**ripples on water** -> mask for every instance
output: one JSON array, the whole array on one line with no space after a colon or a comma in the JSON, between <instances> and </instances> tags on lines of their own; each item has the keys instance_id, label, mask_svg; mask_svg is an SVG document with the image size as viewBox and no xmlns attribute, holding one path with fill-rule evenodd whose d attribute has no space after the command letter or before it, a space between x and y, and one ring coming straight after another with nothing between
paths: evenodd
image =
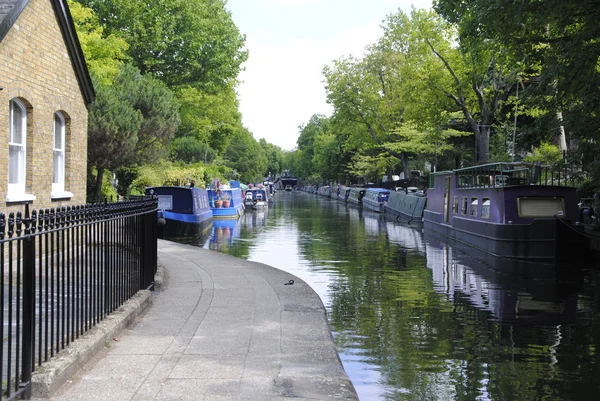
<instances>
[{"instance_id":1,"label":"ripples on water","mask_svg":"<svg viewBox=\"0 0 600 401\"><path fill-rule=\"evenodd\" d=\"M600 363L598 350L600 331L597 316L599 300L597 266L581 263L558 266L528 264L499 259L448 243L423 231L421 227L404 225L381 216L314 195L298 192L277 192L275 206L265 211L247 211L238 222L215 222L204 238L198 239L196 245L277 267L305 280L322 298L342 361L362 400L600 400Z\"/></svg>"}]
</instances>

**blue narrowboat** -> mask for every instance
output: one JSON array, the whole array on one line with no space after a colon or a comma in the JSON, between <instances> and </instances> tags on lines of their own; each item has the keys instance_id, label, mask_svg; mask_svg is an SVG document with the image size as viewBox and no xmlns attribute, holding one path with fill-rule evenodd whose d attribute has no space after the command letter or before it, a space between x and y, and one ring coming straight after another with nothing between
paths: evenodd
<instances>
[{"instance_id":1,"label":"blue narrowboat","mask_svg":"<svg viewBox=\"0 0 600 401\"><path fill-rule=\"evenodd\" d=\"M528 260L550 261L580 255L585 249L587 243L578 224L578 201L575 188L564 186L564 177L556 179L548 169L542 172L539 166L529 166L518 163L495 163L431 174L424 217L424 227L447 237L480 249L496 256Z\"/></svg>"},{"instance_id":2,"label":"blue narrowboat","mask_svg":"<svg viewBox=\"0 0 600 401\"><path fill-rule=\"evenodd\" d=\"M213 219L236 219L244 213L244 202L242 196L242 188L220 188L218 189L207 189L209 202L213 215Z\"/></svg>"},{"instance_id":3,"label":"blue narrowboat","mask_svg":"<svg viewBox=\"0 0 600 401\"><path fill-rule=\"evenodd\" d=\"M211 226L213 214L209 205L207 190L194 187L168 186L160 186L158 187L147 187L145 193L148 195L155 195L158 199L158 206L159 212L165 220L165 224L162 228L162 233L161 237L165 238L174 237L196 237L201 235Z\"/></svg>"},{"instance_id":4,"label":"blue narrowboat","mask_svg":"<svg viewBox=\"0 0 600 401\"><path fill-rule=\"evenodd\" d=\"M364 208L380 213L384 213L386 204L390 193L390 190L382 188L367 188L362 199L363 208Z\"/></svg>"}]
</instances>

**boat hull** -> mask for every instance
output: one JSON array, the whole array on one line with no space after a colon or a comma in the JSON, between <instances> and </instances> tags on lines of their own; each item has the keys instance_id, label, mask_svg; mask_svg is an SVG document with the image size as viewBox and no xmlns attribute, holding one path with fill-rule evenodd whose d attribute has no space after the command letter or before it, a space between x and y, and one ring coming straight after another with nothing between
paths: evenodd
<instances>
[{"instance_id":1,"label":"boat hull","mask_svg":"<svg viewBox=\"0 0 600 401\"><path fill-rule=\"evenodd\" d=\"M244 212L244 201L242 197L242 192L240 188L231 188L227 189L221 189L217 191L213 189L208 189L208 197L211 202L210 204L214 220L231 219L238 219ZM230 200L230 207L213 207L218 199L222 199L225 198Z\"/></svg>"},{"instance_id":2,"label":"boat hull","mask_svg":"<svg viewBox=\"0 0 600 401\"><path fill-rule=\"evenodd\" d=\"M159 230L158 234L160 238L195 237L202 235L211 225L213 215L209 205L207 190L193 187L163 186L159 187L150 187L146 189L146 194L158 197L159 216L164 220L164 224L159 224Z\"/></svg>"},{"instance_id":3,"label":"boat hull","mask_svg":"<svg viewBox=\"0 0 600 401\"><path fill-rule=\"evenodd\" d=\"M181 237L198 237L203 235L212 225L212 210L202 215L186 215L177 213L165 212L162 213L165 220L165 224L162 228L162 234L161 238L167 239Z\"/></svg>"},{"instance_id":4,"label":"boat hull","mask_svg":"<svg viewBox=\"0 0 600 401\"><path fill-rule=\"evenodd\" d=\"M423 214L426 204L427 199L425 196L421 196L410 193L406 193L405 191L392 191L390 193L388 201L385 208L385 213L397 219L405 220L411 222L423 222Z\"/></svg>"}]
</instances>

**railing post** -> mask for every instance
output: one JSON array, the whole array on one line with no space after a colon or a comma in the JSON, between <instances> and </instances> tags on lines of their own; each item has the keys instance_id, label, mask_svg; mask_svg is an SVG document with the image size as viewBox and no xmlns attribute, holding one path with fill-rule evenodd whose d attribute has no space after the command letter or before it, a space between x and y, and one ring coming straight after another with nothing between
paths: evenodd
<instances>
[{"instance_id":1,"label":"railing post","mask_svg":"<svg viewBox=\"0 0 600 401\"><path fill-rule=\"evenodd\" d=\"M33 356L34 336L33 334L35 319L35 241L32 235L31 226L32 222L29 211L29 204L25 204L25 217L23 221L25 225L25 235L23 243L23 327L22 340L23 348L21 365L22 369L21 376L22 382L25 387L23 394L24 398L29 399L31 395L31 380L33 368Z\"/></svg>"},{"instance_id":2,"label":"railing post","mask_svg":"<svg viewBox=\"0 0 600 401\"><path fill-rule=\"evenodd\" d=\"M140 256L139 254L140 262L140 274L139 276L140 280L139 285L139 289L146 289L147 277L146 255L147 239L146 224L147 214L143 213L140 217L139 221L140 247Z\"/></svg>"}]
</instances>

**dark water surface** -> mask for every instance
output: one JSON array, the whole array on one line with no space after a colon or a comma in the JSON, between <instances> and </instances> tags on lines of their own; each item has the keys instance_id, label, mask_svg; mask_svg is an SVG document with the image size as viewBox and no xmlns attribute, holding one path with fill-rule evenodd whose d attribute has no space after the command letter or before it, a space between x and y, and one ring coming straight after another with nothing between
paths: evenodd
<instances>
[{"instance_id":1,"label":"dark water surface","mask_svg":"<svg viewBox=\"0 0 600 401\"><path fill-rule=\"evenodd\" d=\"M600 400L600 290L600 267L582 263L558 266L523 264L489 257L449 244L417 227L386 220L383 216L311 194L279 191L275 197L276 205L265 211L249 211L236 223L214 223L208 239L201 239L195 244L249 260L261 262L292 273L309 283L323 300L341 359L362 400L545 400Z\"/></svg>"}]
</instances>

